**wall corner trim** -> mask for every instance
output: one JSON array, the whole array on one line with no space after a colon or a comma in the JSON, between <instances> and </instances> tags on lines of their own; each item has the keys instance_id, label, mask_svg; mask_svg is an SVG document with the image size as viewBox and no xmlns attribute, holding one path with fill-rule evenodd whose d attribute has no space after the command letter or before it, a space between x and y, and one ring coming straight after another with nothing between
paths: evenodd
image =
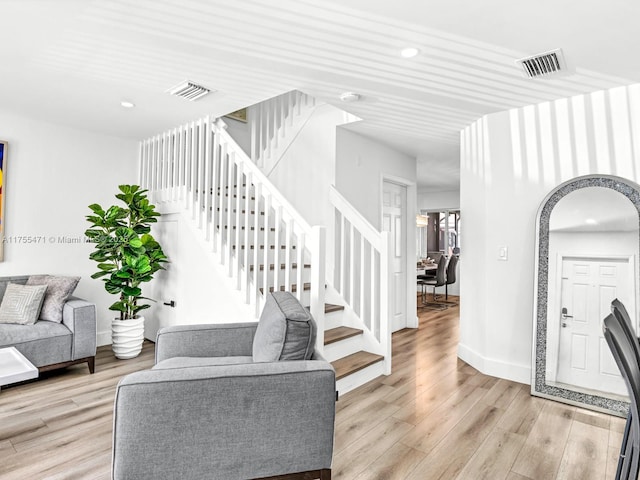
<instances>
[{"instance_id":1,"label":"wall corner trim","mask_svg":"<svg viewBox=\"0 0 640 480\"><path fill-rule=\"evenodd\" d=\"M506 363L502 361L482 356L476 351L461 343L458 343L458 358L478 370L484 374L528 385L531 383L531 367L527 365L519 365Z\"/></svg>"}]
</instances>

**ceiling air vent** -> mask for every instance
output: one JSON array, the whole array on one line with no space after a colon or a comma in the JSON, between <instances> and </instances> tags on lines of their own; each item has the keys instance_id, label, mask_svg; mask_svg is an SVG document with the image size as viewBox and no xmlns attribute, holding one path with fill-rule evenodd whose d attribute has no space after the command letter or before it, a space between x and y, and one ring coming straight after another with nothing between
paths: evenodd
<instances>
[{"instance_id":1,"label":"ceiling air vent","mask_svg":"<svg viewBox=\"0 0 640 480\"><path fill-rule=\"evenodd\" d=\"M554 76L565 72L566 68L566 64L561 49L557 49L555 50L516 60L516 63L522 66L525 76L532 78L550 76Z\"/></svg>"},{"instance_id":2,"label":"ceiling air vent","mask_svg":"<svg viewBox=\"0 0 640 480\"><path fill-rule=\"evenodd\" d=\"M194 101L208 94L211 90L205 87L196 84L190 81L185 81L167 91L169 94L184 98L190 101Z\"/></svg>"}]
</instances>

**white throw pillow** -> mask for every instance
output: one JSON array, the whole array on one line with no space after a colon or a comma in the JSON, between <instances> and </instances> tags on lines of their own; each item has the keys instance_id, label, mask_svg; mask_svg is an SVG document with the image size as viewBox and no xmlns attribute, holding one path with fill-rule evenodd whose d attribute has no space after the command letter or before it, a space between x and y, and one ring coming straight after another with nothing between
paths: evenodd
<instances>
[{"instance_id":1,"label":"white throw pillow","mask_svg":"<svg viewBox=\"0 0 640 480\"><path fill-rule=\"evenodd\" d=\"M38 319L44 297L47 287L46 285L31 286L15 284L10 283L6 288L4 296L0 305L0 323L7 323L27 325L34 324Z\"/></svg>"}]
</instances>

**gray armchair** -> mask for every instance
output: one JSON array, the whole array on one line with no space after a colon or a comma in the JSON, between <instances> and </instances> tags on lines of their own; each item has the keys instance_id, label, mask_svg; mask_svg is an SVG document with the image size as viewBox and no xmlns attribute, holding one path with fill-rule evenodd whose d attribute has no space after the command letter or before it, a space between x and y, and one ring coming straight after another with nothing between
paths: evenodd
<instances>
[{"instance_id":1,"label":"gray armchair","mask_svg":"<svg viewBox=\"0 0 640 480\"><path fill-rule=\"evenodd\" d=\"M335 371L314 349L315 325L309 313L289 293L277 292L269 296L259 323L218 324L168 327L158 333L156 347L156 365L151 370L134 373L123 378L117 388L114 412L113 479L240 480L272 477L298 479L331 479L335 409Z\"/></svg>"}]
</instances>

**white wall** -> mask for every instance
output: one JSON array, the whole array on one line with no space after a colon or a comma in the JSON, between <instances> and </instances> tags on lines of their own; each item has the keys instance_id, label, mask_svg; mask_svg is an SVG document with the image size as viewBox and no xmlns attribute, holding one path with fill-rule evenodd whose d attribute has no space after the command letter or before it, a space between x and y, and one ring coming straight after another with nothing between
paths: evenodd
<instances>
[{"instance_id":1,"label":"white wall","mask_svg":"<svg viewBox=\"0 0 640 480\"><path fill-rule=\"evenodd\" d=\"M178 208L180 213L164 213L159 222L153 227L153 234L161 244L170 261L165 271L159 272L151 283L148 295L156 301L144 314L148 318L145 324L145 337L154 340L158 329L172 325L243 322L256 320L254 308L246 304L212 251L211 244L204 242L202 231L196 228L194 222L183 208ZM172 300L176 303L174 308L163 304Z\"/></svg>"},{"instance_id":2,"label":"white wall","mask_svg":"<svg viewBox=\"0 0 640 480\"><path fill-rule=\"evenodd\" d=\"M227 126L227 132L249 157L251 155L251 133L249 123L227 117L223 117L222 119ZM253 115L255 111L254 107L249 107L247 116Z\"/></svg>"},{"instance_id":3,"label":"white wall","mask_svg":"<svg viewBox=\"0 0 640 480\"><path fill-rule=\"evenodd\" d=\"M460 210L460 189L456 190L446 191L439 191L419 190L417 196L417 202L418 212L425 210Z\"/></svg>"},{"instance_id":4,"label":"white wall","mask_svg":"<svg viewBox=\"0 0 640 480\"><path fill-rule=\"evenodd\" d=\"M329 203L329 186L334 184L335 178L336 150L336 127L344 123L345 119L344 112L330 105L321 105L316 108L307 122L268 176L273 183L310 225L331 225L333 221L332 213Z\"/></svg>"},{"instance_id":5,"label":"white wall","mask_svg":"<svg viewBox=\"0 0 640 480\"><path fill-rule=\"evenodd\" d=\"M534 295L534 255L536 214L540 203L551 190L563 182L577 176L596 173L617 175L638 182L640 177L640 84L583 95L485 116L464 130L461 136L461 209L464 214L464 253L465 261L461 262L461 307L459 357L486 373L526 383L530 383L532 330ZM498 261L497 256L499 246L508 246L508 261Z\"/></svg>"},{"instance_id":6,"label":"white wall","mask_svg":"<svg viewBox=\"0 0 640 480\"><path fill-rule=\"evenodd\" d=\"M395 150L370 138L340 127L337 131L336 169L335 185L338 191L375 227L380 231L382 219L382 186L383 176L402 178L415 183L416 175L416 159ZM412 193L408 192L408 212L416 212L416 188ZM416 233L412 231L408 234L413 240ZM415 258L415 249L411 254L411 258Z\"/></svg>"},{"instance_id":7,"label":"white wall","mask_svg":"<svg viewBox=\"0 0 640 480\"><path fill-rule=\"evenodd\" d=\"M136 183L138 146L136 141L97 134L9 114L0 114L0 130L4 140L9 141L3 190L6 195L5 260L0 266L0 275L37 274L41 273L82 276L75 294L97 304L99 344L110 343L111 312L107 308L116 300L104 290L102 282L89 278L96 271L95 263L88 259L93 245L84 243L84 231L89 227L84 217L91 212L86 206L95 203L111 205L116 202L114 196L120 183ZM17 243L21 237L34 239L36 243Z\"/></svg>"}]
</instances>

